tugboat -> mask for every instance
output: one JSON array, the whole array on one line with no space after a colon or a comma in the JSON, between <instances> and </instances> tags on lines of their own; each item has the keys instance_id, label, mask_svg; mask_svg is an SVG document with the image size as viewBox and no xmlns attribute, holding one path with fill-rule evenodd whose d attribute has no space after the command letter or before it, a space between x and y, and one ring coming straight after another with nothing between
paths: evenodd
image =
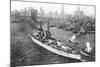
<instances>
[{"instance_id":1,"label":"tugboat","mask_svg":"<svg viewBox=\"0 0 100 67\"><path fill-rule=\"evenodd\" d=\"M52 52L62 56L71 58L81 60L79 61L84 61L86 60L82 59L82 54L84 55L88 55L87 56L89 55L83 53L80 48L78 43L75 43L71 41L67 42L62 42L61 40L57 40L51 36L51 34L49 30L49 22L48 20L47 26L47 30L43 30L42 26L42 22L41 20L40 27L41 28L39 28L37 33L32 33L31 32L30 37L32 40L33 41L42 47Z\"/></svg>"}]
</instances>

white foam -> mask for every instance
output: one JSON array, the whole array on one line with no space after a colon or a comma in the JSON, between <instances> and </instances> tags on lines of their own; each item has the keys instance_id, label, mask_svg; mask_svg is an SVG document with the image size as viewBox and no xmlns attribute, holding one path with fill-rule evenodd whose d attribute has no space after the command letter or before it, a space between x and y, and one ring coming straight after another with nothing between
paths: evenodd
<instances>
[{"instance_id":1,"label":"white foam","mask_svg":"<svg viewBox=\"0 0 100 67\"><path fill-rule=\"evenodd\" d=\"M92 50L92 47L89 46L91 45L90 42L86 42L86 47L87 47L86 51L89 52Z\"/></svg>"}]
</instances>

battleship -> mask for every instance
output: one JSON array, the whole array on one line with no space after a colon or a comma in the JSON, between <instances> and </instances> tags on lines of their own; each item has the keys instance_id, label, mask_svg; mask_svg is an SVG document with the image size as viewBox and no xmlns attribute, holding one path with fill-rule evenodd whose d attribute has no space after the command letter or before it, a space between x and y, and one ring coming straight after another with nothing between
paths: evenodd
<instances>
[{"instance_id":1,"label":"battleship","mask_svg":"<svg viewBox=\"0 0 100 67\"><path fill-rule=\"evenodd\" d=\"M36 33L31 33L30 36L31 40L37 44L38 45L46 49L47 50L48 50L59 55L70 58L82 61L87 61L87 59L85 58L94 57L92 56L87 52L89 51L85 51L80 48L80 44L76 42L74 42L75 36L74 34L72 37L72 39L66 42L67 41L58 40L60 39L57 40L53 37L49 30L49 26L50 28L49 23L48 21L47 26L47 30L44 30L42 27L42 22L41 20L40 27ZM88 48L84 50L90 50ZM88 45L90 44L88 43L87 43Z\"/></svg>"}]
</instances>

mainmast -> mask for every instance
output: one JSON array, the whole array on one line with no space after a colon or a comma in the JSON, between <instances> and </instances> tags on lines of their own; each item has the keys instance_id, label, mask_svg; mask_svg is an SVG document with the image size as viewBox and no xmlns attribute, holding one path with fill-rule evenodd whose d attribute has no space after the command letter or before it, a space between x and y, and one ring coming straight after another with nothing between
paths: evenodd
<instances>
[{"instance_id":1,"label":"mainmast","mask_svg":"<svg viewBox=\"0 0 100 67\"><path fill-rule=\"evenodd\" d=\"M40 21L40 29L42 29L42 21Z\"/></svg>"},{"instance_id":2,"label":"mainmast","mask_svg":"<svg viewBox=\"0 0 100 67\"><path fill-rule=\"evenodd\" d=\"M47 26L47 30L49 33L50 30L49 25L49 21L48 19Z\"/></svg>"}]
</instances>

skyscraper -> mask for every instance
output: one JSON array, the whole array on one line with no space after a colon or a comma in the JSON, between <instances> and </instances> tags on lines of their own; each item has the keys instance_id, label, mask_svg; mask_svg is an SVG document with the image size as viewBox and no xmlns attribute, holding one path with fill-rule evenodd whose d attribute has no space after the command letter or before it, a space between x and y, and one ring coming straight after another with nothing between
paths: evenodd
<instances>
[{"instance_id":1,"label":"skyscraper","mask_svg":"<svg viewBox=\"0 0 100 67\"><path fill-rule=\"evenodd\" d=\"M64 4L62 4L61 13L61 17L64 18L65 18L65 15Z\"/></svg>"},{"instance_id":2,"label":"skyscraper","mask_svg":"<svg viewBox=\"0 0 100 67\"><path fill-rule=\"evenodd\" d=\"M42 7L40 7L40 15L42 18L45 14L44 9L43 11Z\"/></svg>"},{"instance_id":3,"label":"skyscraper","mask_svg":"<svg viewBox=\"0 0 100 67\"><path fill-rule=\"evenodd\" d=\"M74 12L75 16L82 17L84 16L84 13L80 8L79 6L78 8L75 12L75 14Z\"/></svg>"}]
</instances>

